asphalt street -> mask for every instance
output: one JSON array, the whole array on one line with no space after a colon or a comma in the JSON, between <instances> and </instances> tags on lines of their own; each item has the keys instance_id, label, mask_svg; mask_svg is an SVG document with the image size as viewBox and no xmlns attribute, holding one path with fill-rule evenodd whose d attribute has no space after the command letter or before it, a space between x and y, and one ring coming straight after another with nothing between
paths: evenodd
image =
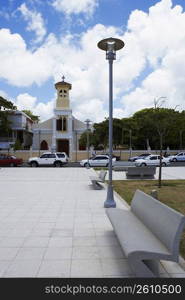
<instances>
[{"instance_id":1,"label":"asphalt street","mask_svg":"<svg viewBox=\"0 0 185 300\"><path fill-rule=\"evenodd\" d=\"M135 164L134 162L124 161L116 161L115 164L117 166L134 166ZM69 162L69 163L62 166L63 168L70 167L81 167L80 162ZM185 166L185 162L171 162L170 167L176 167ZM30 166L26 163L25 163L21 166L24 167L28 167Z\"/></svg>"}]
</instances>

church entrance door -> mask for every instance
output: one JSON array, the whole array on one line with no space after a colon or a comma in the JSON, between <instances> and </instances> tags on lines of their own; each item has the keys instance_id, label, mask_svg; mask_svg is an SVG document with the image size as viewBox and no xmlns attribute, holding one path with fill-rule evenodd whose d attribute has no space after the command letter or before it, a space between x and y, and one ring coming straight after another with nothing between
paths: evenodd
<instances>
[{"instance_id":1,"label":"church entrance door","mask_svg":"<svg viewBox=\"0 0 185 300\"><path fill-rule=\"evenodd\" d=\"M59 141L58 139L57 146L57 151L60 152L65 152L69 157L69 140L65 139L60 139Z\"/></svg>"}]
</instances>

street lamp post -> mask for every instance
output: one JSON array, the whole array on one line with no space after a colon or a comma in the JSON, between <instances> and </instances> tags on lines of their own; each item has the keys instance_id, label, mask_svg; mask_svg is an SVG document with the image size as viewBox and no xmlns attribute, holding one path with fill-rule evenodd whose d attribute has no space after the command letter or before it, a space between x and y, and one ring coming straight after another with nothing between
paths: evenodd
<instances>
[{"instance_id":1,"label":"street lamp post","mask_svg":"<svg viewBox=\"0 0 185 300\"><path fill-rule=\"evenodd\" d=\"M132 153L132 131L133 130L129 129L129 151L130 155L129 153L129 159L131 157Z\"/></svg>"},{"instance_id":2,"label":"street lamp post","mask_svg":"<svg viewBox=\"0 0 185 300\"><path fill-rule=\"evenodd\" d=\"M77 130L75 131L76 137L76 163L77 161L77 156L78 146L78 142L77 137L78 139L78 134Z\"/></svg>"},{"instance_id":3,"label":"street lamp post","mask_svg":"<svg viewBox=\"0 0 185 300\"><path fill-rule=\"evenodd\" d=\"M180 151L184 150L183 149L183 144L182 135L184 130L181 129L179 132L180 138Z\"/></svg>"},{"instance_id":4,"label":"street lamp post","mask_svg":"<svg viewBox=\"0 0 185 300\"><path fill-rule=\"evenodd\" d=\"M39 134L39 157L40 157L41 143L41 139L40 134L41 136L41 132L40 128L38 132Z\"/></svg>"},{"instance_id":5,"label":"street lamp post","mask_svg":"<svg viewBox=\"0 0 185 300\"><path fill-rule=\"evenodd\" d=\"M98 47L102 50L106 51L106 58L109 62L109 177L107 195L106 201L104 203L104 207L108 208L111 207L116 207L116 203L114 199L112 181L112 143L113 123L112 119L113 111L113 71L112 73L113 66L113 62L116 58L116 51L119 50L124 47L124 43L122 40L113 38L102 39L98 44Z\"/></svg>"},{"instance_id":6,"label":"street lamp post","mask_svg":"<svg viewBox=\"0 0 185 300\"><path fill-rule=\"evenodd\" d=\"M89 132L91 120L87 119L84 121L86 123L87 135L87 154L88 164L89 162Z\"/></svg>"}]
</instances>

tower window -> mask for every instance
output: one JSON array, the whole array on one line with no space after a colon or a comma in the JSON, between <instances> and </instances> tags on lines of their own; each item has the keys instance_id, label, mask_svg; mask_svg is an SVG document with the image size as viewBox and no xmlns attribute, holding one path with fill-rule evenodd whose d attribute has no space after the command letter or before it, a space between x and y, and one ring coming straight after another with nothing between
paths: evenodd
<instances>
[{"instance_id":1,"label":"tower window","mask_svg":"<svg viewBox=\"0 0 185 300\"><path fill-rule=\"evenodd\" d=\"M60 119L56 120L56 130L59 131L67 131L67 118L65 117L61 117Z\"/></svg>"},{"instance_id":2,"label":"tower window","mask_svg":"<svg viewBox=\"0 0 185 300\"><path fill-rule=\"evenodd\" d=\"M66 97L67 95L67 90L60 90L59 93L60 96L62 96Z\"/></svg>"},{"instance_id":3,"label":"tower window","mask_svg":"<svg viewBox=\"0 0 185 300\"><path fill-rule=\"evenodd\" d=\"M66 124L67 126L66 121L66 117L64 117L63 120L63 131L66 131L67 127Z\"/></svg>"},{"instance_id":4,"label":"tower window","mask_svg":"<svg viewBox=\"0 0 185 300\"><path fill-rule=\"evenodd\" d=\"M56 119L56 129L59 131L63 130L62 129L62 119L58 119L57 121Z\"/></svg>"}]
</instances>

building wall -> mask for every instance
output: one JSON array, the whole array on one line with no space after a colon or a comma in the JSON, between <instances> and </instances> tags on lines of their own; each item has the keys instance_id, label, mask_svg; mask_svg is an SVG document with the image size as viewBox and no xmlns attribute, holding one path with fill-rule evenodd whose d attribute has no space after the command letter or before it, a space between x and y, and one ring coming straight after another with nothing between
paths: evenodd
<instances>
[{"instance_id":1,"label":"building wall","mask_svg":"<svg viewBox=\"0 0 185 300\"><path fill-rule=\"evenodd\" d=\"M52 129L52 122L53 118L51 118L47 120L37 125L39 126L37 128L39 127L41 129Z\"/></svg>"},{"instance_id":2,"label":"building wall","mask_svg":"<svg viewBox=\"0 0 185 300\"><path fill-rule=\"evenodd\" d=\"M34 132L34 135L32 149L35 150L39 150L40 146L39 144L39 140L40 140L40 144L44 139L47 143L48 145L49 150L50 149L52 142L52 133L50 132L45 132L44 134L43 130L41 133L40 131L40 137L39 139L39 134L38 132Z\"/></svg>"}]
</instances>

